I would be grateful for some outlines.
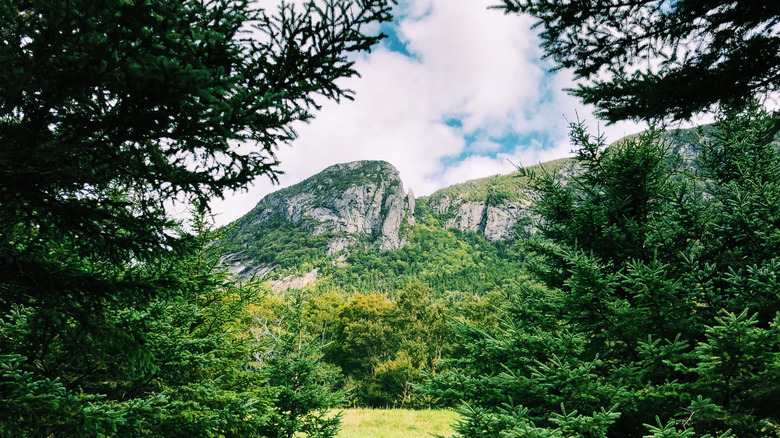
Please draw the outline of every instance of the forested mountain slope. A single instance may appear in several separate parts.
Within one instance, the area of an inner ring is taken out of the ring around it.
[[[627,138],[605,148],[597,143],[578,149],[577,156],[535,166],[512,173],[461,183],[417,199],[404,189],[397,170],[388,163],[367,161],[335,165],[300,183],[264,197],[250,213],[223,231],[224,262],[236,276],[258,279],[269,287],[264,299],[251,309],[259,320],[300,331],[318,348],[323,362],[342,371],[337,386],[346,390],[348,403],[355,405],[423,407],[434,405],[457,406],[462,399],[500,410],[507,400],[505,366],[520,374],[534,368],[538,378],[555,379],[554,360],[545,372],[530,366],[537,360],[577,353],[573,366],[578,373],[596,357],[611,357],[619,367],[620,351],[633,351],[637,342],[666,335],[651,331],[660,325],[676,333],[687,316],[679,313],[691,306],[701,318],[707,313],[674,276],[689,269],[711,235],[738,237],[712,228],[710,214],[726,217],[734,206],[718,204],[723,194],[717,171],[702,165],[747,158],[727,155],[746,146],[723,147],[711,127],[694,130],[645,133]],[[460,432],[491,430],[475,412],[465,412],[470,422]],[[714,275],[705,264],[688,281],[700,282]],[[695,328],[682,330],[697,341],[704,340],[700,317]],[[728,279],[719,274],[721,284],[704,286],[717,298]],[[545,399],[538,413],[561,404]],[[581,404],[609,411],[611,405]],[[730,253],[706,249],[718,258]],[[620,427],[637,428],[629,418]],[[567,350],[567,342],[578,342],[576,350]],[[760,309],[767,318],[777,309]],[[631,286],[637,280],[657,283]],[[604,391],[623,387],[613,382]],[[605,395],[596,402],[605,404],[610,398]],[[611,412],[598,421],[613,419]]]
[[[356,287],[360,290],[386,290],[393,284],[400,284],[423,275],[439,289],[443,287],[459,288],[442,278],[448,277],[457,284],[468,278],[484,278],[486,274],[474,275],[486,262],[494,266],[505,262],[516,265],[517,254],[511,256],[506,253],[519,239],[530,236],[533,232],[528,208],[533,197],[516,175],[495,176],[450,187],[423,198],[415,199],[412,191],[405,192],[397,170],[387,162],[363,161],[332,166],[302,182],[264,197],[251,212],[228,227],[222,243],[227,250],[223,262],[237,275],[261,277],[272,282],[291,277],[328,278],[342,286]],[[562,160],[553,167],[564,167],[570,160]],[[516,269],[505,267],[504,272],[511,273]]]
[[[464,252],[474,261],[474,267],[495,262],[490,256],[483,260],[480,248],[490,247],[506,256],[510,264],[518,259],[519,254],[508,255],[503,253],[536,233],[531,208],[537,195],[518,172],[469,181],[442,189],[428,196],[415,199],[413,192],[405,189],[397,169],[389,163],[380,161],[360,161],[335,165],[297,184],[270,194],[258,202],[254,209],[228,227],[222,243],[225,249],[224,263],[236,275],[277,281],[284,278],[303,280],[293,283],[300,286],[329,273],[341,278],[354,270],[363,271],[365,259],[375,259],[376,269],[370,268],[369,278],[377,278],[377,271],[392,271],[396,280],[408,275],[417,276],[417,271],[408,266],[428,266],[423,271],[457,271],[464,275],[471,270],[458,270],[464,259]],[[682,164],[694,170],[698,167],[699,138],[703,131],[677,129],[666,134],[671,156],[679,158]],[[564,158],[530,167],[530,171],[545,172],[559,175],[565,180],[582,172],[573,158]],[[379,282],[403,283],[385,278]],[[344,286],[352,280],[338,282]]]

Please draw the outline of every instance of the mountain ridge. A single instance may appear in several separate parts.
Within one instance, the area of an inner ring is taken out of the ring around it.
[[[473,235],[491,244],[512,245],[516,241],[530,238],[536,231],[532,209],[536,196],[519,172],[476,179],[443,188],[427,196],[416,198],[411,190],[405,190],[398,170],[387,161],[355,161],[333,165],[294,185],[281,189],[262,198],[250,212],[227,227],[224,240],[226,250],[223,262],[234,275],[261,278],[274,282],[283,289],[289,285],[305,285],[323,277],[327,271],[348,265],[352,253],[356,251],[380,253],[398,251],[423,234],[431,232],[446,240],[444,234],[456,232],[459,239],[463,239],[464,233]],[[664,139],[669,142],[671,155],[684,159],[686,166],[697,167],[698,143],[702,131],[676,130],[665,134]],[[571,156],[528,167],[531,171],[555,173],[567,179],[579,171],[577,161]],[[618,141],[608,147],[637,136],[632,135]]]
[[[251,267],[246,263],[251,258],[252,247],[264,243],[263,233],[286,227],[296,234],[308,233],[313,240],[312,244],[324,249],[324,256],[330,256],[345,252],[356,246],[376,246],[381,250],[397,249],[406,243],[403,228],[414,225],[415,198],[411,191],[405,191],[398,170],[389,163],[382,161],[356,161],[333,165],[299,183],[267,195],[246,215],[230,225],[227,237],[232,241],[243,241],[244,250],[236,248],[225,256],[224,263],[237,275],[254,275],[262,277],[274,270],[274,263],[268,263],[261,259]]]

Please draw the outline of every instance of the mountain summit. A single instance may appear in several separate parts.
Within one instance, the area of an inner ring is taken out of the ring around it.
[[[266,196],[246,215],[234,223],[227,236],[229,241],[238,242],[246,249],[232,253],[226,259],[226,263],[242,273],[264,274],[261,265],[250,268],[242,263],[250,260],[257,261],[257,256],[245,257],[256,246],[269,244],[265,241],[268,234],[280,227],[294,229],[299,233],[307,233],[321,245],[325,245],[325,253],[332,255],[354,246],[377,247],[381,250],[397,249],[405,243],[403,229],[405,225],[413,226],[415,202],[414,193],[405,191],[398,170],[389,163],[382,161],[357,161],[331,166],[319,173],[299,183]]]

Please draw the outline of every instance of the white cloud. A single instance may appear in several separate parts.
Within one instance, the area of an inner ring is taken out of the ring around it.
[[[296,183],[335,163],[367,159],[386,160],[397,167],[406,186],[419,195],[426,195],[441,187],[471,179],[513,171],[507,159],[527,165],[568,155],[566,118],[574,120],[576,110],[582,118],[593,120],[591,111],[560,90],[573,84],[566,73],[550,76],[540,60],[541,52],[529,18],[517,16],[506,16],[499,11],[486,9],[496,0],[408,0],[400,3],[394,30],[412,57],[382,47],[357,59],[356,68],[363,77],[343,81],[342,85],[356,92],[355,101],[326,102],[314,121],[298,128],[299,137],[291,147],[283,146],[278,153],[284,175],[279,177],[282,186]],[[261,180],[248,192],[214,204],[214,210],[222,213],[217,221],[222,224],[235,220],[250,209],[265,195],[277,189],[266,180]],[[529,140],[509,151],[497,140],[513,132],[526,139],[529,132],[546,139],[547,144]],[[636,126],[620,125],[607,128],[607,133],[630,134],[640,129]],[[459,155],[466,158],[453,163]],[[460,124],[448,123],[455,118]]]
[[[507,17],[496,11],[486,9],[494,1],[454,0],[428,0],[427,14],[402,21],[399,26],[399,38],[408,42],[408,49],[420,58],[431,77],[430,91],[437,108],[442,114],[462,116],[464,130],[468,132],[487,126],[494,128],[506,124],[525,103],[535,102],[540,96],[541,91],[538,86],[545,72],[538,62],[540,54],[536,37],[529,31],[530,23],[525,17]]]

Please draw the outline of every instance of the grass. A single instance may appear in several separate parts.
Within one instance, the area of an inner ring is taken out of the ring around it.
[[[341,428],[338,438],[431,438],[436,435],[450,436],[454,433],[450,425],[458,419],[458,414],[449,410],[416,410],[394,409],[344,409],[343,414]]]

